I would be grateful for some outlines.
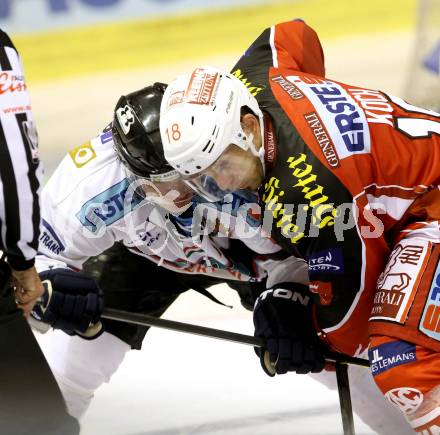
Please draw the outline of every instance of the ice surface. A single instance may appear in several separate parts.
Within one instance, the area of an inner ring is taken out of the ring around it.
[[[83,418],[81,435],[170,435],[175,434],[190,435],[227,435],[342,434],[342,426],[337,392],[328,389],[308,376],[291,374],[270,378],[263,373],[252,347],[209,338],[160,329],[151,329],[147,335],[142,350],[130,352],[111,381],[98,390],[91,406]],[[222,307],[191,291],[182,295],[163,317],[251,335],[253,331],[251,314],[243,309],[234,293],[225,286],[218,286],[214,294],[235,306],[232,310]],[[357,418],[355,422],[357,434],[375,434]]]

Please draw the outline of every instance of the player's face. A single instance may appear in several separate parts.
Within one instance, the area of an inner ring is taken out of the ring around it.
[[[231,144],[219,158],[209,167],[203,171],[184,180],[190,185],[195,192],[209,201],[217,201],[222,199],[227,193],[239,190],[249,190],[253,191],[257,190],[263,180],[263,168],[260,159],[254,155],[250,150],[246,151],[240,148],[235,145]]]
[[[178,178],[179,179],[168,181],[152,181],[145,179],[137,179],[138,188],[141,189],[147,199],[171,212],[176,213],[184,211],[191,203],[194,192],[182,179]]]
[[[243,131],[252,138],[253,146],[254,150],[249,149],[245,150],[236,145],[231,143],[216,161],[209,167],[197,174],[186,178],[186,180],[198,194],[204,197],[209,201],[217,201],[223,198],[227,193],[239,190],[244,190],[257,191],[264,179],[264,171],[262,163],[259,156],[255,155],[262,146],[262,140],[258,118],[251,114],[245,114],[241,120]]]
[[[205,174],[213,178],[222,190],[237,191],[235,190],[245,189],[253,191],[257,190],[263,180],[263,169],[260,159],[249,150],[244,150],[233,144],[232,143],[217,160],[217,161],[205,170]]]

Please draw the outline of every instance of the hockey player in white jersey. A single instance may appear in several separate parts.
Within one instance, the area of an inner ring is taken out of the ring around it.
[[[229,202],[205,205],[213,213],[202,216],[193,213],[198,203],[176,177],[173,169],[164,161],[158,128],[158,111],[165,85],[156,84],[121,98],[116,106],[113,125],[91,141],[71,151],[62,162],[43,191],[43,234],[40,240],[40,255],[37,259],[38,270],[82,269],[95,278],[104,291],[106,306],[160,316],[182,291],[193,288],[202,292],[210,285],[224,281],[237,290],[244,306],[250,310],[259,292],[280,282],[308,282],[307,268],[304,262],[279,252],[279,247],[260,232],[258,216],[254,216],[255,209],[245,204],[253,202],[252,194],[230,195]],[[43,343],[43,348],[64,394],[71,413],[79,417],[85,412],[97,388],[104,382],[108,382],[130,348],[140,349],[147,328],[103,320],[105,332],[94,340],[89,341],[57,331]],[[380,433],[387,433],[385,426],[398,427],[401,418],[374,388],[368,369],[353,368],[352,389],[354,408],[369,422],[373,413],[375,429]],[[333,373],[316,375],[329,386],[335,386]],[[145,285],[138,284],[140,274],[147,279]],[[133,185],[143,188],[143,192],[133,189]]]
[[[225,282],[238,291],[243,304],[250,310],[259,293],[265,289],[265,278],[275,259],[286,257],[270,239],[262,236],[258,228],[258,219],[249,214],[242,204],[253,201],[246,195],[231,195],[228,203],[211,205],[198,220],[198,229],[192,230],[193,209],[203,210],[185,187],[177,191],[172,168],[167,165],[155,141],[161,146],[158,125],[158,114],[164,86],[156,84],[121,98],[116,107],[113,125],[87,143],[71,151],[61,163],[43,190],[42,199],[42,229],[37,266],[42,278],[50,280],[55,290],[58,284],[66,285],[67,275],[75,276],[81,268],[96,280],[105,291],[105,304],[111,307],[160,316],[181,292],[192,288],[205,294],[207,286]],[[96,388],[110,377],[130,348],[140,349],[147,328],[103,320],[106,332],[91,343],[58,333],[54,339],[53,352],[45,350],[73,414],[80,415],[86,408]],[[303,269],[275,267],[272,276],[291,270],[293,274],[307,272]],[[94,339],[103,331],[95,328],[80,334]],[[84,358],[72,359],[66,364],[67,355],[89,355],[91,360],[84,364]],[[172,214],[151,200],[158,202],[170,209],[186,212]],[[143,285],[137,279],[140,273],[147,278]],[[136,189],[142,181],[148,193]],[[38,313],[44,322],[50,320],[42,313]],[[238,240],[236,232],[239,227],[243,229]],[[71,326],[66,332],[77,334]],[[162,188],[165,195],[158,193]]]
[[[44,211],[43,216],[43,234],[40,245],[41,252],[72,267],[80,269],[86,260],[112,246],[116,241],[120,241],[131,250],[175,271],[189,273],[201,273],[195,266],[206,261],[207,256],[212,263],[210,274],[219,278],[247,281],[249,273],[227,258],[224,252],[230,239],[235,237],[235,221],[243,218],[250,222],[251,215],[233,216],[228,228],[228,237],[202,237],[198,240],[170,233],[170,213],[162,207],[181,212],[191,206],[192,192],[182,183],[172,179],[181,179],[172,168],[161,168],[154,174],[152,168],[160,156],[150,152],[144,161],[138,150],[141,146],[148,148],[149,142],[142,143],[139,135],[147,133],[152,137],[154,132],[145,131],[145,127],[135,115],[134,110],[153,104],[153,98],[161,97],[160,85],[156,85],[121,98],[116,109],[114,128],[107,127],[103,133],[73,150],[66,156],[45,187],[43,194]],[[240,234],[241,240],[256,252],[267,254],[280,251],[279,247],[267,237],[262,237],[259,231]],[[244,201],[249,202],[245,196],[239,201],[231,197],[230,207],[232,215],[236,214],[236,208]],[[166,196],[154,190],[156,186],[167,186]],[[113,143],[113,137],[120,137],[122,133],[127,138],[123,144],[120,139]],[[153,123],[154,119],[147,113],[145,123]],[[139,187],[139,183],[143,183],[141,187],[148,189],[146,201],[144,192]],[[132,145],[140,141],[140,147]],[[132,153],[128,164],[127,156]],[[159,131],[156,140],[160,141]]]

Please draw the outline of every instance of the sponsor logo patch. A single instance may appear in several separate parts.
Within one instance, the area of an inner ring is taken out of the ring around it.
[[[319,273],[344,274],[344,263],[341,248],[334,248],[321,251],[313,252],[310,257],[308,262],[309,264],[309,273],[311,277]]]
[[[406,320],[408,313],[413,301],[427,258],[431,249],[428,242],[420,242],[412,244],[408,243],[397,244],[393,251],[384,271],[379,277],[373,303],[372,314],[369,320],[385,320],[403,324]]]
[[[96,153],[92,146],[90,142],[84,144],[75,148],[69,152],[69,154],[77,168],[81,168],[92,160],[96,157]]]
[[[394,367],[412,362],[417,361],[415,345],[404,341],[393,341],[373,348],[369,350],[369,356],[371,371],[374,376]]]
[[[305,114],[304,117],[312,132],[322,152],[328,163],[332,167],[338,167],[340,163],[339,158],[336,152],[335,147],[327,131],[323,125],[319,117],[316,112],[310,112],[312,113]]]
[[[404,414],[409,415],[414,414],[423,402],[424,397],[422,392],[414,388],[408,387],[402,387],[390,390],[385,393],[385,397],[394,405],[398,407]]]
[[[41,244],[55,254],[58,255],[65,250],[65,247],[58,236],[53,229],[49,223],[42,218],[41,225],[42,223],[42,228],[39,240],[40,244]]]
[[[275,139],[274,134],[272,130],[266,130],[265,133],[266,156],[265,157],[268,163],[271,164],[276,160],[277,150],[277,148],[275,144]]]
[[[293,188],[299,189],[307,203],[298,205],[298,209],[294,212],[291,204],[285,204],[281,198],[286,193],[280,186],[280,180],[272,176],[264,186],[264,192],[262,195],[262,199],[266,205],[266,209],[272,213],[276,226],[281,229],[281,234],[285,237],[289,239],[292,244],[296,244],[301,239],[306,236],[304,226],[300,221],[310,215],[311,220],[310,231],[309,235],[313,236],[317,234],[316,229],[321,229],[327,227],[333,226],[337,215],[338,211],[332,204],[328,202],[329,198],[324,192],[324,187],[316,182],[318,177],[313,171],[312,165],[307,162],[307,156],[302,153],[297,156],[288,157],[286,161],[294,183]]]
[[[272,78],[271,81],[272,81],[277,84],[294,100],[298,100],[304,98],[304,94],[291,82],[281,75]]]
[[[218,73],[213,74],[209,72],[203,68],[196,68],[193,72],[191,76],[190,82],[186,90],[185,95],[185,100],[189,103],[207,105],[211,104],[213,94],[218,77]]]
[[[367,120],[363,111],[358,104],[340,84],[331,81],[317,78],[313,79],[297,76],[288,76],[287,79],[291,82],[310,100],[328,132],[329,135],[332,140],[340,159],[348,157],[354,154],[370,153],[371,143],[369,130]]]
[[[19,76],[14,74],[10,71],[2,71],[0,74],[0,95],[2,95],[11,92],[25,92],[27,89],[27,87],[23,76]]]
[[[264,157],[268,173],[272,169],[275,161],[276,161],[278,152],[277,151],[276,140],[274,131],[272,123],[268,115],[264,114],[264,145],[265,153]]]
[[[184,92],[182,91],[178,91],[173,93],[169,96],[167,103],[167,109],[173,105],[182,103],[184,100]]]
[[[437,266],[427,298],[419,326],[420,331],[426,335],[440,341],[440,261]]]
[[[108,143],[109,142],[113,140],[113,138],[111,130],[107,130],[109,131],[104,131],[100,136],[100,140],[102,144]]]
[[[137,195],[133,195],[130,204],[125,204],[125,198],[129,185],[128,179],[125,179],[102,192],[86,202],[81,208],[76,216],[80,221],[90,232],[94,233],[103,226],[108,226],[119,220],[127,213],[138,207],[142,201],[141,197]]]

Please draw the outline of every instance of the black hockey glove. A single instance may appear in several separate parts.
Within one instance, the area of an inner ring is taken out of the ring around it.
[[[263,292],[257,300],[253,315],[256,337],[265,339],[267,348],[254,348],[259,357],[263,370],[270,376],[281,374],[291,371],[301,374],[312,372],[317,373],[324,369],[325,363],[324,348],[316,334],[312,318],[312,300],[307,286],[300,284],[289,283],[278,285],[274,288]]]
[[[60,329],[70,335],[78,335],[83,338],[88,339],[92,339],[96,338],[102,334],[104,330],[103,326],[99,319],[103,309],[103,293],[94,280],[83,273],[79,272],[74,272],[67,269],[58,268],[45,271],[40,273],[40,277],[46,290],[43,296],[41,303],[36,305],[31,313],[34,318],[50,325],[55,329]]]

